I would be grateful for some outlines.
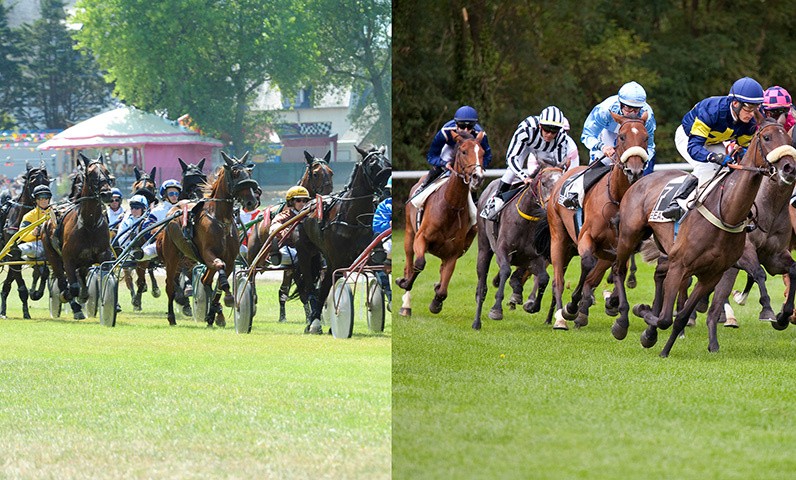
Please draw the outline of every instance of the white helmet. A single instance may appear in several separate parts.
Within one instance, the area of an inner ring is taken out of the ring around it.
[[[147,198],[142,195],[138,194],[132,196],[129,201],[129,204],[131,208],[138,205],[134,205],[136,204],[140,204],[143,208],[145,211],[148,207],[148,203]]]
[[[555,106],[547,106],[541,113],[539,117],[539,124],[552,127],[559,128],[559,129],[564,127],[565,118],[563,114],[559,108]]]
[[[643,107],[646,101],[646,93],[643,87],[635,81],[633,81],[623,85],[619,90],[618,95],[620,103],[635,108]]]

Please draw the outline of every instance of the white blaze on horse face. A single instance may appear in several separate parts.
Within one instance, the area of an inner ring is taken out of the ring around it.
[[[631,128],[631,132],[635,135],[636,135],[640,132],[638,130],[635,126]]]

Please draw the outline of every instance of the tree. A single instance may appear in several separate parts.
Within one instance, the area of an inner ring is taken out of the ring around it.
[[[313,0],[308,6],[317,22],[316,32],[318,36],[319,53],[318,60],[328,74],[326,81],[338,86],[350,86],[354,91],[362,94],[359,101],[352,110],[352,117],[374,124],[372,131],[375,143],[391,145],[392,133],[392,119],[391,84],[392,80],[391,29],[391,2],[384,0]],[[368,111],[374,112],[368,116]]]
[[[266,81],[278,86],[283,93],[290,94],[314,78],[323,78],[317,63],[311,60],[317,56],[318,50],[311,28],[311,18],[302,9],[302,2],[295,0],[230,0],[222,2],[208,2],[204,0],[167,0],[156,2],[142,2],[138,0],[80,0],[75,18],[83,26],[76,34],[80,48],[91,50],[107,73],[107,79],[115,83],[115,95],[124,101],[144,109],[165,112],[176,117],[187,112],[200,128],[230,142],[235,150],[246,149],[246,116],[250,102]]]
[[[19,31],[20,47],[23,53],[22,76],[18,91],[24,102],[13,109],[20,123],[30,128],[64,129],[69,121],[94,115],[110,103],[110,87],[105,83],[93,58],[78,52],[65,24],[64,2],[60,0],[41,0],[41,18],[31,25],[23,25]]]
[[[8,10],[2,0],[0,0],[0,130],[12,129],[16,123],[11,113],[20,103],[20,94],[17,89],[21,79],[21,53],[17,44],[18,40],[16,32],[11,29],[8,24]]]

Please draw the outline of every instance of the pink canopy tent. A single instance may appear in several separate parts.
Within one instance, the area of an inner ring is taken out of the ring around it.
[[[193,131],[179,127],[159,116],[130,107],[122,107],[98,115],[70,127],[39,146],[39,150],[66,149],[72,150],[97,148],[104,149],[128,149],[132,151],[132,164],[149,171],[157,166],[157,183],[169,178],[180,179],[181,171],[177,158],[181,158],[188,163],[196,163],[203,158],[207,158],[206,170],[212,165],[215,151],[223,146],[222,141],[201,135]]]

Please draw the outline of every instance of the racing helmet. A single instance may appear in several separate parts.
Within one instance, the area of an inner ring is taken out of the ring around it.
[[[148,208],[148,201],[143,195],[137,194],[131,197],[129,201],[129,206],[132,208],[141,208],[145,210]]]
[[[180,191],[182,191],[182,187],[181,183],[177,180],[173,179],[169,179],[164,181],[160,188],[159,193],[161,198],[165,200],[166,194],[166,190],[169,188],[176,188]]]
[[[736,101],[753,104],[762,104],[764,95],[762,86],[755,80],[749,77],[744,77],[734,82],[727,96]]]
[[[539,121],[540,125],[548,126],[560,129],[564,127],[565,118],[563,114],[559,108],[555,106],[547,106],[541,113],[539,117]]]
[[[473,107],[465,105],[457,109],[454,116],[454,122],[478,122],[478,116],[477,112]]]
[[[301,198],[310,199],[309,191],[304,187],[299,185],[300,186],[294,186],[289,189],[286,194],[286,200],[289,201],[297,198]]]
[[[792,103],[792,98],[788,92],[783,88],[779,86],[772,86],[764,91],[763,106],[765,110],[785,108],[791,107]]]
[[[643,107],[646,101],[646,93],[643,87],[639,83],[632,81],[625,84],[619,89],[618,96],[620,103],[631,107],[638,108]]]
[[[34,188],[33,193],[33,197],[36,198],[40,195],[44,194],[48,195],[52,198],[52,193],[48,185],[39,185]]]

